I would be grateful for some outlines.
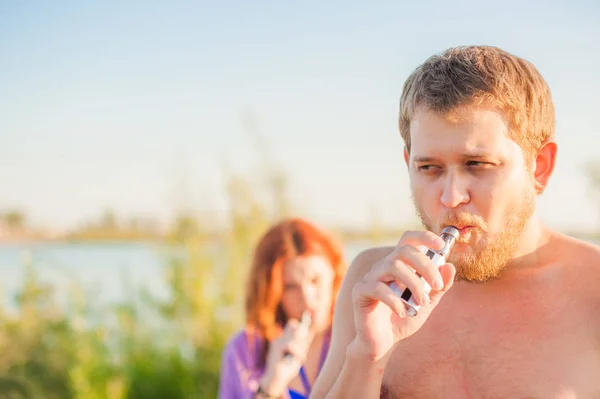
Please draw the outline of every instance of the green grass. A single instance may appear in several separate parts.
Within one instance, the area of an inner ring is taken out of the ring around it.
[[[236,327],[240,327],[240,321],[221,326],[211,318],[211,304],[218,303],[218,298],[206,304],[198,300],[198,295],[189,295],[200,278],[188,280],[181,278],[172,279],[172,296],[165,302],[140,301],[136,304],[124,304],[99,311],[85,304],[80,295],[71,295],[70,307],[61,309],[52,302],[53,290],[37,281],[35,271],[31,265],[27,265],[27,279],[20,292],[17,313],[3,313],[0,322],[0,398],[88,399],[105,398],[215,398],[217,389],[220,355],[225,337]],[[176,262],[167,268],[177,270],[176,274],[194,275],[194,269],[203,269],[206,264],[190,262],[183,265]],[[141,316],[141,308],[155,313],[151,323]],[[90,323],[94,319],[100,319],[95,323]]]

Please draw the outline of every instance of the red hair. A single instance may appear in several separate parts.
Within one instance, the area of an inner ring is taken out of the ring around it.
[[[279,222],[270,228],[261,238],[255,250],[249,277],[245,304],[247,329],[264,340],[263,350],[259,359],[259,365],[264,365],[269,342],[276,338],[288,320],[281,307],[281,300],[283,289],[282,273],[283,265],[288,261],[299,256],[322,256],[328,260],[334,272],[332,292],[333,296],[331,315],[335,306],[335,302],[346,268],[341,241],[337,240],[332,234],[300,218],[290,218]]]

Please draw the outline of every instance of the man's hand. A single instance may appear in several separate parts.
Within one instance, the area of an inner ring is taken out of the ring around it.
[[[405,233],[393,251],[374,265],[361,281],[354,285],[352,295],[356,336],[350,347],[355,353],[374,361],[386,360],[396,343],[415,333],[424,323],[441,298],[452,285],[455,274],[455,267],[448,263],[438,268],[417,247],[424,246],[438,250],[444,247],[444,240],[430,232],[409,231]],[[417,316],[407,317],[405,305],[389,286],[394,280],[401,290],[408,287],[421,307]],[[424,291],[422,279],[414,272],[416,271],[432,286],[431,297]]]

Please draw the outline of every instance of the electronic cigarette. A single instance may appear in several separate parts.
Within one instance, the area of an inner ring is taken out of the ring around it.
[[[443,229],[440,236],[445,242],[445,246],[440,250],[427,249],[426,256],[430,258],[435,266],[439,267],[446,263],[446,259],[453,247],[459,235],[459,231],[454,227],[450,226]],[[402,293],[396,283],[392,282],[389,286],[401,299],[405,303],[409,317],[416,316],[420,308],[411,292],[407,287]],[[424,288],[425,292],[429,294],[432,288],[423,278]],[[419,272],[415,273],[420,276]]]
[[[300,322],[300,327],[302,327],[308,329],[309,329],[312,323],[312,319],[311,315],[309,311],[305,311],[302,315]]]
[[[305,311],[302,315],[301,319],[299,323],[299,328],[304,328],[307,330],[309,329],[312,323],[312,319],[311,315],[309,311]],[[284,358],[285,359],[289,360],[293,359],[293,355],[292,354],[288,352],[289,353],[285,353]]]

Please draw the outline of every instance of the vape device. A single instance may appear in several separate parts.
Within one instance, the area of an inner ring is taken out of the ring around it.
[[[309,329],[312,323],[312,318],[309,311],[305,311],[302,315],[299,325],[299,328],[304,328],[307,330]],[[289,353],[285,353],[284,358],[285,359],[289,360],[293,359],[293,355],[292,354],[288,352]]]
[[[309,329],[312,323],[312,318],[309,311],[305,311],[302,315],[300,322],[300,327],[302,327],[308,329]]]
[[[459,232],[457,228],[450,226],[443,229],[440,236],[445,242],[445,246],[439,251],[427,248],[426,256],[430,258],[435,266],[439,267],[446,263],[446,259],[455,244],[456,240],[459,236]],[[389,286],[401,299],[405,303],[407,310],[407,314],[412,317],[417,315],[420,308],[411,291],[407,287],[402,293],[396,283],[392,282]],[[424,290],[429,294],[432,288],[423,278]],[[420,276],[418,272],[416,274]]]

